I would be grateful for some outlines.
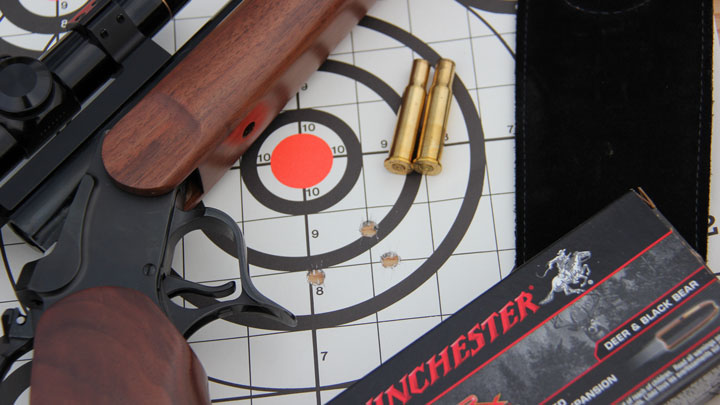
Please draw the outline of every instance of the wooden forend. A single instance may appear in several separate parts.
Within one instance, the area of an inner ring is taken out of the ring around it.
[[[143,195],[155,195],[167,192],[178,186],[198,167],[202,185],[195,195],[188,197],[189,205],[196,203],[262,132],[292,96],[366,12],[375,0],[245,0],[108,133],[104,141],[102,153],[104,163],[111,177],[124,189]]]
[[[151,404],[155,405],[174,404],[210,404],[207,377],[203,368],[183,337],[151,300],[143,294],[131,289],[116,287],[97,287],[77,292],[60,301],[48,309],[39,320],[35,334],[30,399],[32,405],[59,404]]]

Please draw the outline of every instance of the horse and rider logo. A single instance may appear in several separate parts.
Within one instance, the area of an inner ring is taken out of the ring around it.
[[[580,294],[586,291],[585,285],[592,285],[594,281],[589,278],[591,271],[589,267],[585,262],[591,258],[591,251],[576,251],[571,253],[567,253],[566,249],[560,249],[555,257],[547,262],[547,267],[543,275],[538,277],[545,278],[554,267],[558,272],[553,278],[551,282],[552,287],[549,293],[540,303],[542,305],[549,303],[554,299],[555,293],[564,292],[566,296],[573,294]]]

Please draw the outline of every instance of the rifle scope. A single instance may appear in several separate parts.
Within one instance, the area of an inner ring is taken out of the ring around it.
[[[0,55],[0,176],[5,175],[24,159],[28,158],[71,119],[93,95],[121,71],[123,61],[144,41],[159,31],[188,0],[92,0],[70,20],[66,36],[38,59],[18,56]]]

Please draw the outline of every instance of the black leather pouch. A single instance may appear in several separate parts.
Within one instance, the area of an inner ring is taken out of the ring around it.
[[[516,117],[517,121],[516,164],[517,262],[522,263],[631,188],[642,187],[686,240],[702,254],[706,253],[709,188],[712,69],[712,3],[708,0],[677,1],[663,0],[520,0],[518,6]]]

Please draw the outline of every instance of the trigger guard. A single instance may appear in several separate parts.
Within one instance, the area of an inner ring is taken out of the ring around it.
[[[271,318],[286,326],[295,326],[297,322],[295,316],[289,311],[265,296],[254,286],[250,277],[247,259],[247,250],[243,236],[237,224],[230,216],[219,210],[205,207],[201,204],[190,211],[175,210],[167,244],[166,259],[161,267],[163,275],[160,285],[160,299],[169,318],[186,338],[203,326],[214,320],[229,316],[237,316],[249,318],[259,316]],[[173,256],[172,251],[181,237],[195,230],[200,230],[218,247],[238,260],[241,286],[241,293],[238,298],[226,301],[216,301],[211,304],[194,309],[181,307],[172,303],[163,285],[164,278],[171,276],[170,260]]]
[[[263,296],[260,300],[243,292],[238,298],[222,302],[218,301],[212,304],[195,309],[180,307],[171,303],[166,309],[166,314],[186,339],[202,327],[215,320],[230,317],[250,320],[255,317],[269,318],[287,326],[295,326],[297,321],[294,315],[289,311]]]

